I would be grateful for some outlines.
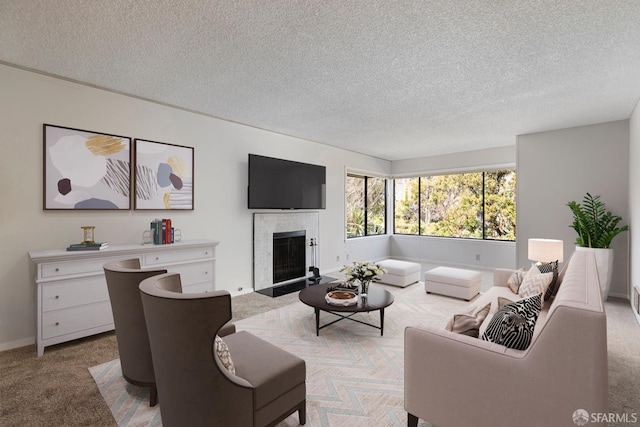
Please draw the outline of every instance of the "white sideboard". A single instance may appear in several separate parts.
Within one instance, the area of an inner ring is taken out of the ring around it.
[[[35,281],[37,286],[37,334],[36,339],[38,356],[43,356],[44,347],[115,329],[103,267],[108,262],[122,259],[139,258],[142,267],[162,267],[171,272],[180,273],[184,293],[211,291],[215,289],[215,250],[219,242],[210,240],[190,240],[167,245],[129,245],[113,246],[97,251],[68,251],[62,249],[28,252],[36,267]]]

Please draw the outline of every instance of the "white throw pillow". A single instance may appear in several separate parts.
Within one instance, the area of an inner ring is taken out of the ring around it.
[[[519,289],[527,272],[523,267],[516,271],[510,276],[508,280],[507,285],[511,290],[514,294],[518,294]]]
[[[553,278],[553,272],[545,273],[541,273],[534,263],[531,268],[526,274],[520,287],[518,293],[521,297],[525,298],[540,294],[544,295],[548,286],[550,285]]]

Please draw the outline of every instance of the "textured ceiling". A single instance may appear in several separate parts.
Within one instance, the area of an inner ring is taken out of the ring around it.
[[[195,0],[0,0],[0,61],[225,119],[391,160],[411,158],[515,144],[515,135],[629,118],[640,97],[640,6],[638,1],[533,1],[501,0],[411,1]]]

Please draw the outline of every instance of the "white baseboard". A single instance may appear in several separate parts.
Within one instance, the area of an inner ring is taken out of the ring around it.
[[[247,289],[243,289],[239,291],[230,292],[232,298],[233,297],[246,294],[248,294],[254,292],[254,289],[249,287],[245,288]]]
[[[0,351],[5,351],[26,346],[35,344],[35,337],[28,337],[30,338],[26,338],[10,342],[4,343],[0,343]]]

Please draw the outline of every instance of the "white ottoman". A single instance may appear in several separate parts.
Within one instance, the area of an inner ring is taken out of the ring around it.
[[[387,273],[383,274],[377,281],[378,282],[401,287],[405,287],[420,280],[420,274],[421,268],[420,264],[411,262],[388,259],[376,263],[381,267],[386,269]]]
[[[478,294],[481,288],[481,280],[482,274],[476,271],[446,267],[438,267],[425,273],[425,289],[427,293],[434,293],[464,299],[468,301]]]

